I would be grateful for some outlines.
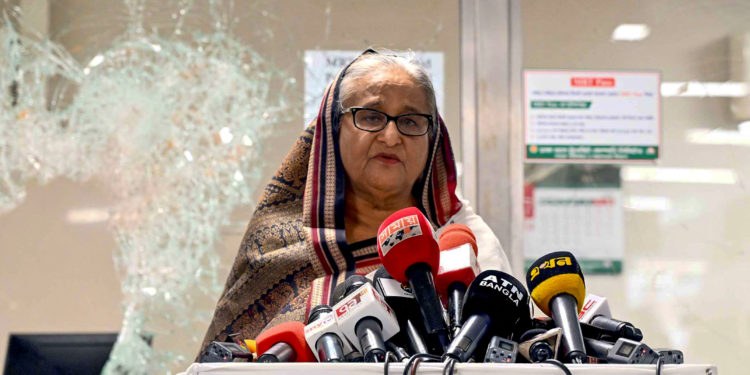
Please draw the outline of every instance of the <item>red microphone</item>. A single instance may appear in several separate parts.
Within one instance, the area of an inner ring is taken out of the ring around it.
[[[465,243],[469,243],[471,246],[475,255],[478,255],[478,248],[475,235],[471,229],[467,225],[460,223],[449,224],[439,235],[438,241],[441,251],[443,251],[448,248],[456,247]]]
[[[262,332],[256,339],[257,352],[259,356],[257,361],[266,363],[281,362],[317,362],[316,358],[306,342],[304,331],[305,325],[300,322],[287,322],[275,326]]]
[[[451,224],[444,229],[439,238],[440,258],[440,267],[435,281],[437,293],[448,300],[448,313],[451,331],[455,336],[461,328],[461,315],[463,299],[467,288],[480,272],[476,255],[477,253],[476,238],[468,226],[461,224]]]
[[[381,262],[388,273],[395,279],[401,282],[408,281],[419,304],[422,315],[428,335],[435,338],[444,351],[449,346],[448,329],[443,316],[443,309],[435,288],[434,277],[437,273],[440,259],[439,250],[431,225],[425,216],[415,207],[410,207],[398,211],[389,216],[381,225],[378,231],[378,250]]]

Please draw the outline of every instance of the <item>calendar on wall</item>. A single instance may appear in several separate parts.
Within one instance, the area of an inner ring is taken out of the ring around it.
[[[604,188],[574,187],[537,187],[529,183],[524,190],[524,251],[526,267],[540,257],[554,251],[570,251],[575,255],[582,267],[584,273],[620,273],[622,269],[622,260],[624,252],[624,231],[622,193],[620,187]]]

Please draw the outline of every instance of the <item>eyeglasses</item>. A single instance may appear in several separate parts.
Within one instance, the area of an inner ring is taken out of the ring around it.
[[[432,115],[411,113],[395,116],[391,116],[383,112],[373,109],[361,107],[351,107],[342,111],[342,114],[351,112],[353,116],[353,122],[356,128],[369,132],[378,132],[384,129],[391,120],[393,120],[399,132],[404,135],[409,136],[420,136],[426,134],[430,128],[432,123]]]

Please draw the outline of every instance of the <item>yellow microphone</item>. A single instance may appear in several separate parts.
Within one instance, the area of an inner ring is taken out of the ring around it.
[[[573,363],[586,363],[586,357],[584,341],[577,313],[581,310],[586,295],[584,278],[579,265],[572,253],[563,251],[550,253],[536,260],[527,271],[526,282],[532,298],[538,307],[546,314],[552,317],[557,327],[562,328],[562,352],[566,361]]]

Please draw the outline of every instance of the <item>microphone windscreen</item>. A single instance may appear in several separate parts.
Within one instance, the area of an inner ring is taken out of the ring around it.
[[[438,294],[447,298],[449,293],[448,290],[451,285],[457,282],[467,286],[475,279],[476,275],[481,271],[474,251],[469,243],[464,243],[456,247],[445,249],[441,247],[440,258],[440,265],[438,274],[435,278],[435,287]]]
[[[550,253],[539,258],[529,267],[526,277],[527,284],[532,298],[538,307],[546,314],[550,316],[549,302],[553,297],[564,293],[572,295],[577,300],[577,311],[580,312],[585,299],[585,281],[579,264],[571,252],[564,251]]]
[[[293,321],[280,324],[264,331],[256,339],[256,347],[258,356],[262,355],[277,343],[282,342],[291,346],[296,354],[296,358],[295,362],[317,362],[316,358],[309,347],[306,341],[304,331],[305,325],[300,322]]]
[[[467,243],[471,245],[475,255],[479,254],[475,235],[469,227],[460,223],[454,223],[445,227],[439,236],[438,243],[441,251],[451,249]]]
[[[370,280],[364,276],[355,274],[350,276],[343,282],[335,287],[332,294],[331,303],[332,305],[337,303],[347,296],[350,293],[365,284],[371,284]]]
[[[522,283],[511,275],[497,270],[487,270],[480,273],[469,286],[465,294],[461,314],[461,319],[463,324],[471,315],[486,314],[490,317],[492,323],[490,331],[493,335],[501,336],[507,338],[518,329],[519,325],[527,325],[531,318],[529,308],[529,295]]]
[[[423,263],[429,265],[433,278],[437,274],[439,263],[439,248],[434,236],[431,224],[421,211],[414,207],[409,207],[392,213],[381,225],[378,231],[378,250],[381,262],[389,274],[395,279],[401,282],[407,282],[406,270],[414,264]]]

